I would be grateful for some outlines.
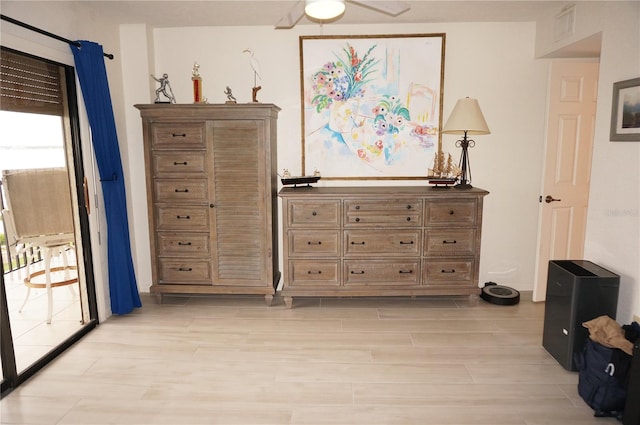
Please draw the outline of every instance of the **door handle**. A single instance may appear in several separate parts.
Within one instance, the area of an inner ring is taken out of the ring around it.
[[[86,176],[84,176],[83,179],[83,193],[85,205],[85,208],[88,215],[90,214],[90,205],[89,194],[88,181]]]
[[[551,196],[552,195],[548,195],[545,197],[545,201],[546,203],[557,202],[561,201],[561,199],[556,199]]]

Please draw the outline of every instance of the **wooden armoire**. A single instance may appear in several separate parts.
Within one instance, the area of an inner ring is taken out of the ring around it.
[[[152,272],[151,292],[162,300],[162,294],[263,294],[270,305],[280,277],[278,269],[276,141],[278,107],[272,104],[135,104],[140,111],[143,129]]]

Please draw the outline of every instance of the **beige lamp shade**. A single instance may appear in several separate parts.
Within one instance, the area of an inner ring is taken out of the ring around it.
[[[441,133],[452,134],[465,134],[474,135],[490,134],[490,131],[478,103],[477,99],[467,97],[458,100]]]
[[[305,14],[312,18],[320,20],[325,20],[334,18],[342,14],[345,9],[345,0],[305,0]]]

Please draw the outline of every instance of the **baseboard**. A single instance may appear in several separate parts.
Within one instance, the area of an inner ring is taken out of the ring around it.
[[[520,294],[520,300],[523,301],[532,301],[532,296],[533,292],[532,290],[522,291],[519,290]]]

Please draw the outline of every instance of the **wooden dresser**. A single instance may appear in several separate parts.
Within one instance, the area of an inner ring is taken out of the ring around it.
[[[283,204],[283,224],[284,282],[282,292],[286,305],[290,308],[294,296],[363,296],[472,295],[481,293],[478,284],[483,198],[489,192],[475,188],[467,190],[388,186],[390,187],[313,187],[283,188],[280,192]]]
[[[278,107],[270,104],[215,105],[201,104],[149,105],[136,105],[142,115],[153,283],[150,290],[161,298],[165,293],[184,294],[263,294],[270,305],[280,276],[278,269],[276,139]]]

